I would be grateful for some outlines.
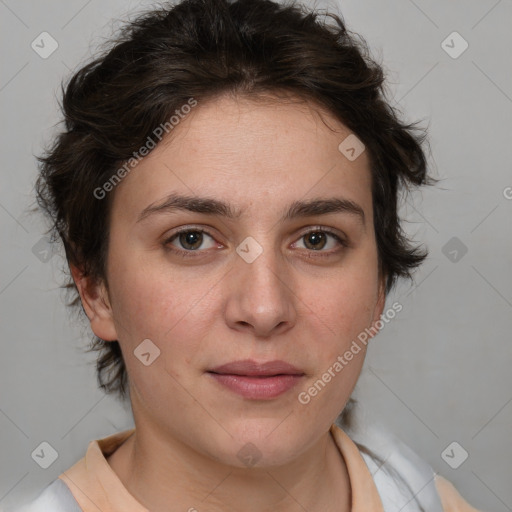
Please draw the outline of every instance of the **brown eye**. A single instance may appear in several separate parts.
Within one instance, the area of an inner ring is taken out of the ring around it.
[[[323,253],[332,253],[336,252],[336,247],[342,246],[344,247],[347,245],[341,237],[334,233],[323,229],[316,229],[316,230],[305,233],[294,245],[300,248]],[[301,240],[303,246],[301,248]]]
[[[183,248],[188,249],[194,250],[198,249],[201,245],[203,241],[203,233],[194,231],[188,231],[190,232],[180,233],[178,237],[180,243]]]
[[[323,249],[325,246],[327,241],[327,237],[325,233],[321,232],[310,232],[303,237],[305,241],[305,246],[309,249],[316,250]]]
[[[177,252],[199,252],[199,249],[203,250],[211,248],[215,246],[215,241],[209,234],[201,230],[193,230],[184,230],[174,235],[165,242],[166,245],[172,245]],[[209,245],[208,244],[208,239],[210,240]]]

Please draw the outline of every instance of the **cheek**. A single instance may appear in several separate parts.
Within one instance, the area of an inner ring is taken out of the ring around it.
[[[113,309],[114,319],[118,322],[129,327],[130,338],[156,338],[161,336],[162,321],[166,318],[168,323],[172,322],[174,316],[180,314],[176,309],[177,301],[169,291],[166,282],[152,280],[151,276],[132,273],[128,279],[120,276],[111,280],[114,284]]]
[[[128,350],[133,350],[145,339],[151,339],[162,352],[162,359],[175,371],[184,363],[190,363],[195,353],[200,349],[211,326],[209,320],[216,317],[215,293],[209,293],[214,287],[216,281],[208,278],[193,277],[188,273],[171,272],[168,266],[145,262],[141,258],[125,259],[117,264],[113,264],[110,281],[113,300],[114,319],[122,345]]]
[[[160,345],[157,341],[180,313],[180,305],[185,301],[183,296],[179,302],[172,290],[176,288],[170,280],[157,269],[148,265],[131,255],[127,257],[119,257],[120,255],[113,253],[110,260],[110,266],[109,285],[114,319],[120,340],[124,346],[134,347],[144,339],[148,338]]]
[[[311,337],[308,347],[309,359],[315,362],[315,372],[305,384],[299,399],[301,413],[313,421],[322,416],[332,419],[339,413],[350,396],[357,382],[365,360],[367,339],[361,341],[358,337],[370,326],[375,300],[375,283],[369,277],[355,273],[350,276],[346,275],[333,279],[329,283],[317,288],[314,294],[308,297],[309,312],[306,320],[309,324],[309,332],[319,334]]]
[[[372,272],[367,265],[361,272],[355,271],[341,272],[320,283],[316,281],[315,286],[307,286],[308,292],[303,295],[304,301],[307,305],[306,311],[310,311],[310,321],[318,323],[318,328],[327,334],[325,339],[333,350],[341,350],[346,344],[350,344],[353,339],[372,324],[373,313],[377,299],[377,272]]]
[[[165,276],[161,269],[141,266],[129,272],[130,265],[126,264],[112,272],[112,288],[114,292],[113,308],[114,318],[130,381],[146,404],[156,409],[160,407],[159,402],[172,403],[178,408],[187,406],[187,395],[180,392],[179,382],[187,383],[187,370],[194,355],[198,351],[204,336],[200,331],[204,325],[198,320],[194,306],[201,295],[198,290],[184,286],[182,282],[171,279]],[[144,340],[150,340],[151,344],[145,343],[151,359],[158,354],[147,367],[137,354],[142,354],[141,347]]]

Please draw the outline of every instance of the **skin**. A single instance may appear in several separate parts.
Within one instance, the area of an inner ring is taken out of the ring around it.
[[[200,104],[114,189],[106,276],[109,288],[82,276],[77,268],[71,269],[94,334],[105,340],[119,340],[127,367],[136,432],[107,460],[130,493],[150,510],[171,510],[246,511],[348,511],[352,507],[347,467],[328,430],[352,394],[364,361],[364,349],[305,406],[298,401],[299,392],[309,389],[363,331],[379,319],[385,304],[384,279],[378,273],[377,247],[374,232],[369,158],[365,151],[351,162],[337,148],[350,131],[328,113],[311,103],[262,101],[224,96]],[[267,401],[246,399],[217,383],[206,370],[237,359],[285,360],[306,373],[297,386],[276,398]],[[171,192],[223,200],[244,213],[232,220],[216,215],[177,210],[136,219],[146,207],[161,203]],[[356,215],[344,212],[281,220],[282,213],[293,200],[347,198],[364,209],[364,225]],[[166,243],[180,226],[208,230],[194,252],[180,237]],[[144,339],[150,339],[161,351],[159,358],[146,367],[133,352]],[[264,250],[253,263],[246,263],[235,250],[250,235]],[[318,232],[320,227],[330,229],[348,242],[346,248],[329,234],[319,249],[311,248],[308,232]],[[259,461],[249,468],[236,455],[247,442],[257,446]],[[193,253],[191,257],[179,257],[172,249]]]

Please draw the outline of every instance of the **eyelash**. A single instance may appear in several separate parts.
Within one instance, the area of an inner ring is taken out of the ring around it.
[[[186,227],[177,231],[163,242],[164,247],[168,250],[183,258],[190,257],[197,257],[197,253],[206,252],[203,250],[181,250],[173,247],[169,249],[169,244],[175,240],[180,234],[191,232],[205,234],[215,240],[214,236],[206,230],[200,228]],[[346,248],[348,247],[348,243],[336,233],[330,229],[318,226],[313,228],[306,232],[300,235],[299,240],[312,233],[323,233],[332,236],[342,247]],[[317,251],[306,249],[307,252],[313,253],[319,257],[329,257],[340,251],[338,250],[326,252],[327,251]]]

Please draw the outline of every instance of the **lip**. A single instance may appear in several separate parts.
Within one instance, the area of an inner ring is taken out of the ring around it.
[[[206,373],[210,375],[220,384],[245,398],[259,400],[267,400],[275,398],[295,387],[305,374],[294,366],[281,360],[277,360],[260,363],[252,360],[239,360],[216,367]]]
[[[298,369],[294,366],[282,360],[276,360],[260,363],[252,360],[246,359],[231,362],[214,368],[208,371],[218,374],[223,374],[249,376],[256,376],[260,377],[265,376],[288,375],[304,375],[304,372]]]

